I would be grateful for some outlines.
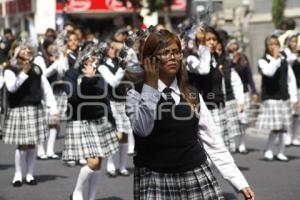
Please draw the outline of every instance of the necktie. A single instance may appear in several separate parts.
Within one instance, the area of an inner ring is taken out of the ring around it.
[[[172,102],[170,103],[175,104],[175,102],[171,95],[172,89],[167,87],[167,88],[164,89],[163,92],[166,96],[167,103],[168,102]]]

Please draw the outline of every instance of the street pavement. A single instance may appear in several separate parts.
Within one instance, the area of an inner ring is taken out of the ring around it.
[[[236,162],[255,192],[257,200],[300,200],[300,148],[294,147],[287,148],[286,153],[291,159],[288,163],[276,161],[269,162],[262,160],[263,152],[263,148],[266,143],[266,135],[256,130],[250,129],[248,131],[247,143],[250,151],[248,155],[233,154]],[[38,186],[32,186],[24,185],[20,188],[16,188],[12,187],[11,182],[14,172],[14,146],[4,144],[1,140],[0,145],[0,200],[68,200],[71,192],[74,187],[80,167],[81,166],[71,167],[67,167],[59,160],[37,161],[35,171],[38,182]],[[97,200],[133,200],[133,176],[127,177],[108,178],[103,169],[103,175],[98,191]],[[220,184],[226,199],[231,200],[243,199],[241,194],[237,194],[235,190],[216,172],[216,176]],[[58,140],[56,148],[60,154],[63,148],[63,138],[61,135]],[[131,156],[128,161],[131,172],[133,167]],[[105,160],[102,165],[105,170]]]

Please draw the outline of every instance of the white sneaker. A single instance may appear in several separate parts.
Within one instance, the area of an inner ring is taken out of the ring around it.
[[[299,139],[295,139],[293,140],[292,141],[292,145],[295,146],[300,146],[300,142]]]
[[[280,153],[275,157],[279,160],[282,161],[288,161],[289,160],[288,157],[287,158],[284,154]]]
[[[86,159],[80,159],[79,162],[80,165],[86,165],[87,163]]]
[[[76,166],[76,162],[73,160],[69,160],[71,161],[67,161],[66,164],[68,167],[72,167]]]
[[[266,152],[265,150],[264,157],[266,160],[273,160],[274,156],[272,151],[268,150]]]

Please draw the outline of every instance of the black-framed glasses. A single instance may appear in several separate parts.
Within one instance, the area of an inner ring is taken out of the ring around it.
[[[161,60],[167,60],[171,58],[172,58],[172,56],[176,59],[181,59],[182,57],[182,52],[178,49],[175,49],[171,50],[164,50],[163,52],[155,54],[158,55]]]

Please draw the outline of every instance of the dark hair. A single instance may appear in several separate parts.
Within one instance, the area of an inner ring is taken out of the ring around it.
[[[282,23],[281,28],[283,30],[294,30],[296,28],[296,24],[295,20],[291,18],[289,18],[285,19]]]
[[[213,33],[215,35],[218,42],[221,42],[219,34],[213,27],[207,26],[206,25],[205,32],[208,33]]]
[[[53,39],[47,38],[46,38],[43,43],[42,45],[44,50],[47,51],[47,48],[54,43]]]
[[[268,43],[269,43],[271,39],[273,39],[277,40],[277,41],[280,46],[280,43],[278,38],[279,37],[275,35],[271,35],[267,37],[266,38],[264,43],[265,47],[265,52],[264,53],[265,55],[269,53],[268,50]]]
[[[9,28],[5,28],[4,30],[4,34],[12,34],[12,30]]]
[[[165,30],[160,30],[159,32],[151,33],[145,41],[143,45],[142,51],[141,53],[142,57],[142,61],[143,63],[143,59],[153,56],[157,51],[163,48],[167,45],[167,46],[170,45],[175,42],[177,45],[180,51],[182,51],[181,43],[177,35],[169,31],[164,29]],[[191,104],[193,108],[195,108],[198,102],[197,101],[194,97],[193,94],[194,92],[188,87],[187,76],[186,68],[183,63],[182,61],[179,70],[176,75],[178,83],[178,86],[183,94],[184,98]],[[162,41],[163,43],[165,45],[162,45]]]

